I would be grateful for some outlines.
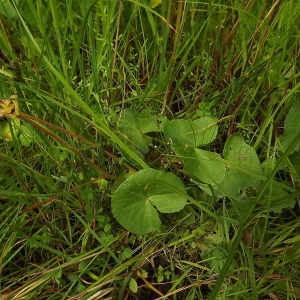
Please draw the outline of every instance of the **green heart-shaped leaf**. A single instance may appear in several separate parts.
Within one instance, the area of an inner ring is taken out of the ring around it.
[[[127,109],[123,110],[119,121],[118,128],[122,135],[123,140],[129,147],[133,151],[141,158],[144,159],[145,154],[149,151],[149,144],[151,143],[151,139],[146,133],[159,131],[159,127],[158,125],[156,116],[152,115],[151,111],[147,110],[137,111],[132,108]],[[130,160],[124,151],[121,148],[120,151],[123,151],[124,156]]]

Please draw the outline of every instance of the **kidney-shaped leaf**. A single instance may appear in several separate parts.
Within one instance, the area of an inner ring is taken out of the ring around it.
[[[150,110],[145,110],[137,111],[133,108],[123,109],[119,123],[118,128],[123,131],[130,130],[131,128],[135,128],[137,129],[142,133],[155,132],[159,131],[158,123],[157,122],[157,117],[152,114]]]
[[[219,191],[225,196],[231,197],[238,200],[248,187],[252,187],[258,189],[263,181],[258,177],[262,177],[263,173],[257,154],[253,147],[245,143],[242,137],[238,134],[230,137],[226,142],[223,153],[224,158],[228,161],[227,169],[224,180],[219,186]]]
[[[156,116],[153,116],[150,110],[145,110],[137,111],[133,108],[129,108],[123,110],[119,121],[118,128],[122,134],[121,138],[122,138],[125,144],[142,159],[144,159],[145,155],[149,150],[149,145],[151,142],[151,138],[145,134],[151,132],[155,132],[159,131],[159,127]],[[124,157],[131,160],[123,149],[120,149]]]
[[[213,141],[216,137],[218,129],[214,118],[209,117],[203,117],[195,121],[185,120],[172,120],[167,122],[164,127],[164,133],[167,139],[171,140],[175,146],[187,146],[198,147],[202,145],[205,145]]]
[[[185,188],[183,182],[174,174],[152,169],[146,169],[140,171],[126,179],[116,190],[112,198],[112,212],[117,221],[125,228],[129,231],[136,234],[145,234],[152,231],[159,230],[161,224],[157,210],[163,213],[171,213],[179,211],[186,205]]]

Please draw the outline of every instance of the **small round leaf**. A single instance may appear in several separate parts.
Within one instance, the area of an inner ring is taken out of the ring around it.
[[[134,278],[130,278],[129,285],[130,290],[134,293],[137,293],[138,289],[138,286],[136,280]]]

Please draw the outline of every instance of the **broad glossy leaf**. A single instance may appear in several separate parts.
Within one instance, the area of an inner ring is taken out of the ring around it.
[[[150,110],[144,110],[138,111],[132,108],[128,108],[128,109],[123,110],[121,116],[118,127],[119,129],[124,130],[132,128],[137,128],[141,133],[155,132],[159,130],[158,125],[156,121],[157,117],[152,114]]]
[[[172,120],[167,122],[164,127],[164,133],[167,139],[171,141],[176,147],[181,146],[186,146],[197,147],[208,144],[213,141],[216,137],[218,129],[216,123],[215,119],[208,117],[203,117],[195,121],[185,120]]]
[[[206,151],[198,149],[194,149],[194,151],[189,151],[188,158],[187,156],[183,157],[185,171],[193,177],[199,182],[208,184],[214,186],[222,182],[224,178],[226,169],[226,165],[223,161],[222,157],[218,154],[213,152]],[[181,154],[184,152],[180,152]]]
[[[112,198],[112,212],[117,221],[125,228],[129,231],[136,234],[145,234],[149,232],[159,230],[161,224],[157,210],[163,213],[171,213],[179,211],[184,208],[186,201],[184,184],[182,182],[176,175],[159,170],[149,169],[144,169],[131,176],[120,185],[115,192]]]
[[[249,187],[257,189],[261,186],[262,182],[261,178],[263,174],[259,159],[256,152],[254,148],[245,143],[242,137],[238,134],[232,136],[227,140],[224,148],[223,155],[224,159],[228,161],[226,172],[224,180],[218,187],[218,192],[224,196],[232,197],[232,198],[237,200],[242,199],[242,196]]]
[[[149,145],[151,141],[150,137],[146,135],[146,133],[159,131],[158,122],[157,124],[156,116],[153,116],[149,110],[143,110],[139,112],[131,108],[123,110],[119,121],[118,128],[123,135],[123,140],[129,147],[132,150],[141,158],[143,159],[145,154],[149,151]],[[123,154],[126,156],[126,153]]]
[[[157,116],[154,116],[152,112],[149,110],[142,110],[137,113],[135,110],[133,110],[134,114],[134,121],[137,128],[143,133],[155,132],[159,131],[159,129],[157,121]]]

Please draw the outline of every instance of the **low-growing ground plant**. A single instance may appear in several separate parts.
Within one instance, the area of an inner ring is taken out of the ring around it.
[[[116,1],[7,0],[0,3],[0,244],[0,299],[252,299],[298,299],[300,294],[299,233],[300,132],[299,75],[299,5],[292,1],[207,1],[144,1],[138,0]]]

